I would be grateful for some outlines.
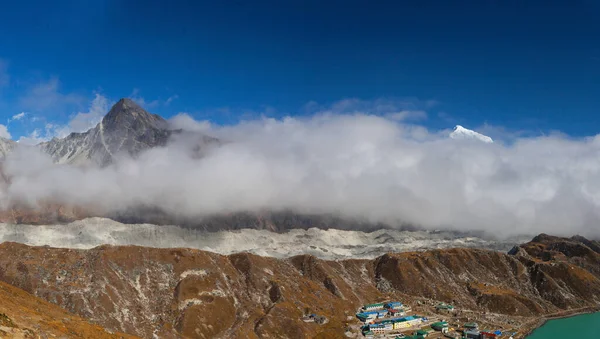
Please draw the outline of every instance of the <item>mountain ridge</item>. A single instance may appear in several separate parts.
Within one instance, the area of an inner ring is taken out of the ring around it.
[[[454,322],[478,321],[482,327],[491,324],[496,328],[518,328],[521,337],[545,315],[597,308],[600,302],[600,272],[594,269],[600,259],[600,255],[578,239],[556,238],[537,238],[518,246],[509,253],[478,249],[459,248],[385,254],[375,259],[322,260],[310,255],[300,255],[285,259],[268,258],[246,253],[231,254],[226,256],[204,251],[181,248],[162,249],[134,246],[101,246],[87,250],[60,249],[47,247],[35,247],[14,243],[0,243],[0,280],[22,289],[110,329],[149,338],[155,335],[161,338],[259,338],[264,337],[291,338],[308,337],[319,338],[344,337],[359,305],[386,300],[401,300],[419,314],[436,314],[435,306],[439,302],[452,303],[458,310]],[[329,321],[326,325],[304,324],[302,316],[306,311],[327,317]]]

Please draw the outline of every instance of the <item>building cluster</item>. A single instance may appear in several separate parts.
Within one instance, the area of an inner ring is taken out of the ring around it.
[[[387,302],[389,303],[384,303],[368,304],[363,306],[360,312],[355,315],[361,322],[366,323],[373,323],[375,320],[392,316],[403,316],[407,312],[411,310],[400,302]]]
[[[465,323],[459,331],[450,327],[449,323],[443,320],[434,322],[424,327],[419,325],[429,321],[426,317],[415,315],[406,315],[410,308],[398,301],[387,302],[364,305],[355,316],[365,325],[361,327],[362,333],[366,338],[372,338],[376,336],[395,337],[395,339],[420,339],[427,338],[432,332],[437,331],[441,332],[445,337],[452,338],[477,339],[495,339],[502,335],[501,331],[497,331],[481,330],[476,322]],[[441,310],[454,311],[454,306],[445,303],[441,303],[436,306],[437,311]],[[415,325],[416,328],[412,335],[404,334],[397,334],[401,331],[408,330]]]
[[[395,302],[380,303],[364,305],[359,313],[355,316],[366,325],[362,329],[363,334],[367,337],[388,332],[394,330],[399,330],[423,323],[423,317],[416,315],[406,316],[405,313],[411,310],[400,302],[394,301]]]

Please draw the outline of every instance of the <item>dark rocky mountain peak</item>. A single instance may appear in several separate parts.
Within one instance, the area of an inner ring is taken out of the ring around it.
[[[140,106],[132,100],[128,98],[122,98],[114,105],[103,119],[102,123],[104,130],[121,129],[138,130],[148,128],[158,128],[162,129],[167,128],[167,122],[161,117],[155,114],[151,114],[146,111]]]
[[[197,133],[184,133],[170,129],[167,121],[158,115],[149,113],[131,99],[127,98],[122,98],[114,105],[97,126],[83,133],[72,133],[64,139],[54,139],[46,143],[39,144],[42,150],[49,154],[56,163],[66,163],[80,165],[94,165],[105,166],[113,162],[114,158],[121,155],[135,157],[142,152],[153,148],[166,146],[172,136],[176,135],[179,142],[184,142],[190,149],[194,156],[202,156],[203,150],[209,146],[219,144],[217,139],[208,137]]]

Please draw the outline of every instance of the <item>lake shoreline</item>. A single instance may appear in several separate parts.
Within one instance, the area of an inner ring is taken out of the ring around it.
[[[537,320],[536,325],[532,327],[526,331],[523,337],[525,339],[529,337],[533,332],[544,325],[551,320],[561,319],[573,317],[580,315],[593,313],[600,312],[600,304],[595,306],[591,306],[560,312],[560,314],[552,314],[541,318]]]

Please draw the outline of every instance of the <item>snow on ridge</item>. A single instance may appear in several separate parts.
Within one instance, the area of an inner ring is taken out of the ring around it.
[[[460,125],[455,125],[453,132],[450,133],[450,138],[455,139],[473,139],[481,141],[485,143],[493,143],[492,138],[469,129],[465,128]]]
[[[0,223],[0,242],[11,241],[34,246],[48,245],[53,247],[87,249],[105,244],[114,245],[134,245],[161,248],[183,247],[204,250],[226,255],[243,252],[250,252],[258,255],[284,258],[302,254],[309,254],[325,259],[363,258],[370,259],[389,252],[399,252],[452,247],[473,247],[507,251],[515,245],[528,239],[514,239],[499,241],[490,240],[443,231],[405,231],[385,229],[372,232],[330,229],[294,229],[281,233],[275,233],[267,230],[247,229],[228,231],[209,232],[175,226],[161,226],[149,224],[123,224],[110,219],[98,218],[90,218],[63,225],[17,225]],[[207,272],[199,271],[182,272],[182,279],[191,274],[202,276]]]

